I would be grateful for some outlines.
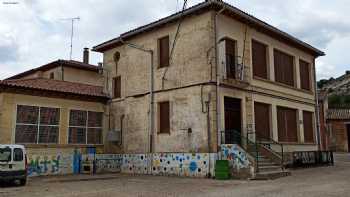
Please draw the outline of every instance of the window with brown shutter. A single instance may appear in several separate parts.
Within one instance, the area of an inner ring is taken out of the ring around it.
[[[169,36],[164,36],[166,37],[161,38],[158,40],[159,50],[159,68],[161,68],[169,66]]]
[[[268,104],[261,103],[255,102],[254,105],[255,125],[255,130],[257,137],[263,140],[268,140],[271,138],[270,129],[270,105]]]
[[[274,49],[274,63],[275,77],[275,81],[281,83],[291,86],[295,87],[294,78],[294,57],[278,50],[276,49]]]
[[[167,100],[167,102],[160,102],[159,105],[159,133],[170,133],[170,104]]]
[[[307,90],[311,90],[310,77],[310,64],[302,60],[299,61],[300,69],[300,75],[301,89]]]
[[[277,112],[278,132],[278,136],[279,142],[298,142],[298,136],[297,131],[298,133],[297,124],[298,126],[297,117],[297,110],[283,107],[277,107]]]
[[[228,78],[230,78],[235,79],[236,77],[236,41],[230,40],[231,39],[226,39],[225,41],[225,45],[226,63],[226,73]]]
[[[315,141],[314,135],[313,118],[313,112],[303,111],[303,116],[304,134],[304,138],[306,143],[314,143]]]
[[[121,98],[121,76],[116,76],[118,77],[113,78],[113,98]]]
[[[264,79],[268,79],[267,57],[267,47],[266,45],[261,43],[254,40],[252,40],[252,56],[253,72],[254,76],[259,77]]]

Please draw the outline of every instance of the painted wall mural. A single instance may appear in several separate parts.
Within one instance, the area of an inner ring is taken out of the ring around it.
[[[208,153],[170,153],[158,153],[156,154],[128,154],[123,156],[122,171],[123,173],[144,174],[160,175],[169,176],[176,176],[199,177],[206,177],[209,173],[209,163],[210,159],[215,157],[209,157]]]
[[[232,167],[238,170],[244,168],[249,168],[250,164],[247,154],[242,148],[237,145],[232,145],[224,144],[226,145],[221,145],[221,153],[222,159],[227,160],[229,160]]]
[[[111,172],[109,173],[121,172],[121,168],[123,159],[122,155],[114,154],[97,154],[95,157],[96,168],[96,172],[99,173],[104,173]]]
[[[66,155],[59,154],[55,155],[29,155],[28,158],[28,176],[34,176],[51,175],[66,174],[70,174],[73,172],[72,163],[72,155]]]

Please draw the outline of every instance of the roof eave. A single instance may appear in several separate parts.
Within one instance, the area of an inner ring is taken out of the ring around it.
[[[296,44],[308,51],[316,57],[325,56],[324,52],[286,33],[258,19],[257,18],[246,13],[233,6],[223,2],[211,1],[207,1],[190,8],[183,13],[184,16],[190,15],[203,9],[211,6],[215,9],[221,9],[223,6],[231,12],[238,15],[248,21],[282,37],[287,40]],[[116,38],[110,40],[96,46],[94,46],[92,50],[96,52],[104,52],[108,50],[117,46],[122,45],[120,38],[126,39],[146,31],[149,31],[153,29],[166,24],[172,22],[182,16],[181,12],[177,13],[149,24],[136,29],[125,33]]]

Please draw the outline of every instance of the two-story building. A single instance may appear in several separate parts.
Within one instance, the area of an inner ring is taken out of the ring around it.
[[[110,108],[114,113],[114,126],[116,130],[122,130],[122,145],[113,147],[124,153],[158,153],[162,152],[211,153],[218,152],[222,144],[245,144],[247,140],[269,142],[269,146],[284,144],[284,152],[318,150],[315,86],[315,59],[326,54],[302,41],[222,1],[208,0],[183,11],[130,31],[94,47],[94,51],[103,53],[104,58],[103,67],[113,78],[107,81],[109,94],[113,97]]]

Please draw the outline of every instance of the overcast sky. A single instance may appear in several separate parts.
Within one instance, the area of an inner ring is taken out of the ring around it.
[[[166,16],[180,9],[183,0],[90,0],[0,0],[0,80],[13,75],[58,59],[69,59],[70,34],[71,22],[61,19],[80,16],[81,20],[76,22],[74,42],[73,59],[82,60],[82,50],[85,46],[90,48],[102,42],[118,36],[124,32]],[[350,1],[346,0],[248,0],[227,0],[227,2],[279,28],[301,39],[326,52],[327,56],[317,59],[317,78],[328,78],[332,76],[338,76],[350,69],[350,63],[347,59],[350,55]],[[102,59],[100,54],[94,53],[91,56],[91,63],[96,64]],[[190,6],[205,0],[188,0]]]

